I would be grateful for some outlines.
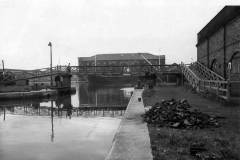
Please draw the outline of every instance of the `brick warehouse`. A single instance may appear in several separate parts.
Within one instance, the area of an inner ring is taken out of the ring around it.
[[[154,65],[158,65],[160,63],[161,65],[165,65],[165,57],[166,56],[162,55],[159,56],[148,53],[115,53],[111,54],[99,54],[89,57],[79,57],[78,60],[78,65],[81,66],[94,66],[96,62],[96,66],[119,66],[138,65],[146,65],[150,64],[142,57],[144,57]]]
[[[226,79],[236,80],[240,80],[240,6],[226,6],[198,33],[197,52],[197,60],[215,72],[222,76]]]
[[[89,57],[78,57],[78,63],[79,67],[83,66],[83,70],[84,68],[88,70],[88,71],[92,70],[90,71],[103,74],[99,77],[94,77],[94,75],[85,76],[83,75],[79,77],[80,79],[85,80],[87,79],[88,81],[96,83],[100,82],[107,82],[110,80],[102,77],[106,76],[114,78],[119,81],[119,75],[123,76],[126,75],[135,75],[138,73],[149,71],[152,71],[153,68],[144,68],[144,65],[159,65],[159,63],[164,66],[165,64],[165,55],[155,55],[148,53],[112,53],[110,54],[97,54],[93,56]],[[137,80],[135,79],[130,77],[129,81],[133,80]],[[96,66],[98,68],[93,68],[92,66]],[[114,82],[113,78],[110,81]],[[95,82],[97,78],[98,82]],[[125,78],[127,81],[126,77]]]

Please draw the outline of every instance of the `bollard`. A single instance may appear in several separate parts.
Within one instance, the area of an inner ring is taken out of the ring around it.
[[[138,98],[138,102],[141,102],[141,98]]]

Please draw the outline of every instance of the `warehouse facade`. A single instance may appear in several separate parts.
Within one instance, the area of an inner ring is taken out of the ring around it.
[[[240,80],[240,6],[226,6],[198,33],[197,52],[197,60],[201,63],[220,75],[227,79],[236,80]]]
[[[148,53],[113,53],[111,54],[97,54],[93,56],[89,57],[79,57],[78,60],[78,65],[81,66],[120,66],[139,65],[149,65],[149,63],[144,59],[147,59],[150,63],[154,65],[158,65],[160,63],[161,65],[165,65],[165,57],[166,56],[162,55],[159,56]]]

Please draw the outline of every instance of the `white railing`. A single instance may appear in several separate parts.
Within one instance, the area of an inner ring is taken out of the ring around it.
[[[200,78],[198,77],[197,76],[192,70],[183,63],[181,63],[180,66],[181,70],[183,74],[190,84],[191,86],[197,90],[199,90],[199,84]]]
[[[217,80],[213,80],[203,79],[198,76],[187,66],[183,63],[182,62],[180,66],[183,74],[186,78],[192,87],[196,89],[196,91],[201,92],[205,92],[207,91],[214,94],[219,98],[226,100],[229,100],[230,96],[230,82],[228,81],[223,80],[222,78],[218,76],[213,72],[214,76]],[[212,72],[207,71],[205,73],[210,73]],[[204,68],[202,67],[201,69],[203,70]],[[198,71],[199,67],[198,69],[194,68]]]
[[[230,97],[230,85],[229,81],[212,80],[200,80],[199,85],[199,90],[202,91],[207,91],[211,93],[213,93],[218,97],[222,99],[228,100]]]
[[[205,66],[198,62],[194,62],[192,65],[193,68],[200,74],[201,78],[208,80],[217,80],[224,81],[225,79],[223,77],[216,73],[211,70]]]

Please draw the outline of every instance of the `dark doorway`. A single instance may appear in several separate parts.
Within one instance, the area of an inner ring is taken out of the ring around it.
[[[218,73],[218,68],[217,70],[218,66],[218,63],[216,59],[213,59],[213,61],[211,63],[210,69],[215,72]]]

